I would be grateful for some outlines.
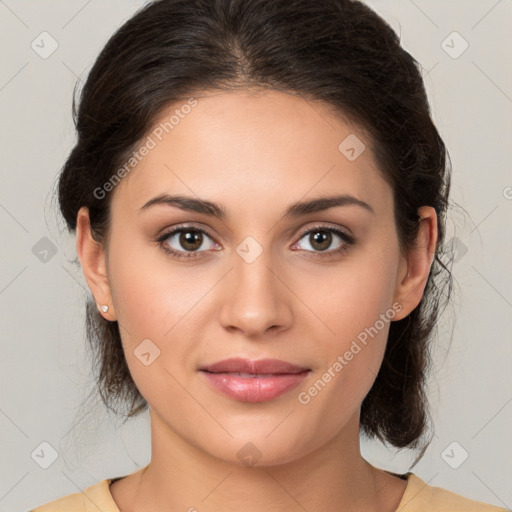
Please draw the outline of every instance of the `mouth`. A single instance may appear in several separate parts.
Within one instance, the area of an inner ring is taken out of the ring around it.
[[[310,373],[311,369],[292,364],[285,361],[270,359],[252,361],[247,359],[239,358],[231,358],[200,368],[201,374],[205,376],[210,386],[216,391],[233,399],[244,402],[263,402],[271,400],[280,396],[301,384]]]
[[[206,371],[212,373],[239,373],[245,376],[263,376],[268,375],[297,374],[311,369],[299,366],[285,361],[274,359],[251,360],[243,358],[229,358],[200,368],[201,371]]]
[[[281,373],[257,374],[242,372],[211,372],[204,370],[208,373],[235,376],[246,378],[267,378],[286,375],[295,375],[298,373]]]

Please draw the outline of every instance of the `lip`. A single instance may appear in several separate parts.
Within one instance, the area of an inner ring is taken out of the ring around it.
[[[291,364],[285,361],[274,359],[266,359],[253,361],[241,358],[231,358],[200,368],[200,372],[204,375],[210,385],[217,391],[236,400],[246,402],[262,402],[271,400],[298,386],[310,374],[310,369]],[[242,373],[247,375],[238,375]]]
[[[294,365],[285,361],[274,359],[264,359],[252,361],[244,358],[229,358],[201,368],[200,370],[216,373],[236,372],[240,372],[256,374],[296,374],[308,370],[308,368]]]

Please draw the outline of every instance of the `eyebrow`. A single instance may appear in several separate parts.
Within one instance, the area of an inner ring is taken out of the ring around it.
[[[338,195],[321,197],[307,201],[298,201],[289,206],[283,216],[284,219],[300,217],[301,216],[326,210],[333,207],[352,206],[358,206],[375,215],[375,212],[369,204],[349,194]],[[208,215],[223,220],[228,218],[226,211],[220,204],[206,200],[180,195],[175,195],[161,194],[147,201],[138,211],[143,211],[155,205],[165,205],[178,207],[183,210]]]

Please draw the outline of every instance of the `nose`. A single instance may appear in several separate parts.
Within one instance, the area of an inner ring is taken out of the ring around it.
[[[224,328],[230,331],[238,331],[247,337],[257,338],[267,335],[271,332],[275,334],[290,327],[293,321],[293,293],[290,289],[285,275],[279,272],[273,263],[269,251],[263,251],[254,261],[250,262],[237,254],[234,254],[233,261],[234,266],[227,276],[223,288],[222,305],[220,311],[220,321]]]

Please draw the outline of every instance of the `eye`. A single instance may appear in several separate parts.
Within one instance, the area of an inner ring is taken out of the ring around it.
[[[179,225],[161,235],[157,240],[159,244],[166,253],[177,259],[188,259],[200,257],[197,253],[212,250],[219,250],[220,246],[214,241],[212,236],[205,230],[198,227]],[[335,257],[347,251],[355,243],[356,239],[351,235],[340,229],[328,226],[320,225],[303,232],[299,241],[305,239],[306,252],[312,252],[315,257]],[[335,247],[328,250],[337,239],[342,241]],[[298,245],[296,242],[292,248]]]
[[[321,225],[308,230],[301,234],[301,238],[306,240],[305,244],[307,252],[319,253],[314,256],[327,257],[333,257],[347,251],[355,242],[355,238],[347,233],[340,229]],[[338,242],[337,246],[328,250],[336,240],[336,238],[341,239],[341,243]]]
[[[168,231],[158,238],[157,242],[161,245],[165,252],[171,254],[178,259],[183,258],[192,258],[197,257],[195,253],[211,250],[215,246],[219,246],[214,242],[207,242],[213,240],[211,236],[204,230],[196,227],[186,226],[179,226]]]

